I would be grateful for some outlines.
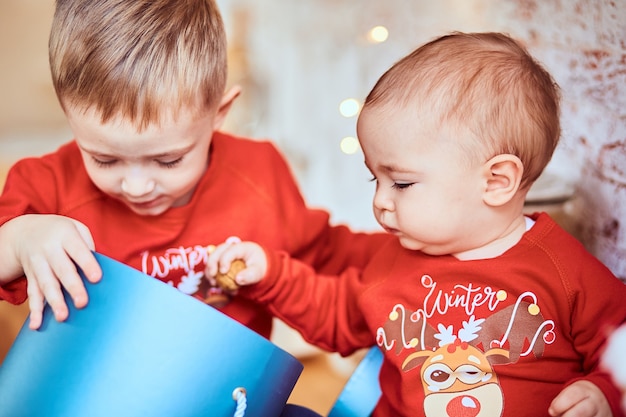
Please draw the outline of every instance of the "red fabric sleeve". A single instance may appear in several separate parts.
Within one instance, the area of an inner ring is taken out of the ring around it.
[[[286,161],[271,143],[267,141],[266,145],[272,149],[265,154],[265,159],[272,172],[269,181],[273,181],[273,189],[265,190],[273,202],[274,208],[284,220],[284,229],[272,231],[281,235],[277,240],[286,240],[283,246],[273,246],[258,242],[275,250],[285,250],[292,257],[314,267],[319,274],[338,274],[351,266],[364,267],[380,246],[394,238],[392,235],[382,232],[374,233],[355,233],[346,225],[331,225],[328,211],[308,207],[305,202],[295,179]],[[264,183],[265,180],[255,179],[258,184]]]
[[[4,285],[0,287],[0,300],[4,300],[14,305],[21,304],[26,301],[27,297],[27,282],[25,278],[19,278]]]
[[[350,267],[342,273],[340,277],[327,275],[316,275],[314,269],[303,263],[290,258],[285,252],[266,251],[268,262],[268,271],[265,278],[255,285],[240,289],[242,295],[267,305],[272,313],[300,332],[305,340],[325,350],[336,352],[346,356],[363,347],[372,346],[375,342],[374,337],[369,330],[358,305],[358,294],[365,287],[361,279],[360,269]]]
[[[588,285],[584,289],[578,289],[576,298],[572,300],[573,308],[572,325],[572,335],[576,349],[583,357],[583,368],[587,374],[582,379],[592,382],[602,390],[608,401],[615,417],[623,417],[625,413],[621,409],[621,395],[619,390],[614,384],[610,375],[602,370],[600,364],[603,351],[609,334],[618,326],[626,321],[625,310],[623,306],[626,286],[620,281],[614,278],[609,270],[597,260],[581,253],[579,257],[573,256],[572,263],[583,278],[576,282],[584,282],[585,279],[594,280],[603,285]],[[578,379],[568,382],[569,385]],[[583,263],[576,259],[584,259]]]

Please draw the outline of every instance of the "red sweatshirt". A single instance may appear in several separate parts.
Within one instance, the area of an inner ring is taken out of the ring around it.
[[[596,384],[606,395],[615,416],[619,416],[619,393],[608,377],[598,369],[600,354],[608,332],[626,320],[626,286],[547,215],[534,215],[536,223],[513,248],[493,259],[462,261],[450,256],[432,256],[402,248],[396,239],[383,246],[363,272],[351,268],[341,277],[315,276],[314,271],[280,253],[268,250],[270,261],[268,274],[259,284],[243,289],[241,293],[264,303],[278,316],[301,331],[307,340],[324,348],[347,355],[356,349],[377,344],[385,354],[380,376],[382,397],[373,416],[486,416],[547,416],[550,403],[565,386],[578,379],[586,379]]]
[[[353,233],[344,226],[330,226],[328,212],[308,208],[284,159],[271,143],[238,138],[217,132],[212,139],[209,167],[198,185],[190,202],[186,206],[172,208],[156,218],[137,215],[120,202],[110,198],[94,186],[87,175],[76,142],[68,143],[55,152],[42,157],[25,159],[17,163],[9,172],[0,202],[0,225],[17,216],[27,213],[50,213],[72,217],[88,226],[94,238],[97,251],[172,285],[184,292],[221,308],[223,312],[267,337],[271,328],[271,316],[262,308],[240,297],[230,299],[218,289],[209,287],[203,276],[207,246],[221,243],[231,236],[257,241],[270,248],[283,251],[327,273],[338,273],[350,265],[363,266],[375,248],[388,239],[385,234],[370,235]],[[20,304],[26,299],[26,280],[22,278],[0,288],[0,298]]]

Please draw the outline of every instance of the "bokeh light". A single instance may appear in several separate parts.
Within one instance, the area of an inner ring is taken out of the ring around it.
[[[339,110],[341,115],[345,117],[352,117],[359,113],[360,105],[359,101],[353,98],[349,98],[342,101],[339,106]]]
[[[360,146],[357,139],[356,138],[351,136],[347,136],[342,139],[340,143],[340,147],[343,153],[350,155],[356,153],[360,148]]]
[[[388,39],[389,33],[387,28],[379,25],[372,28],[368,33],[367,37],[370,42],[375,43],[380,43],[384,42]]]

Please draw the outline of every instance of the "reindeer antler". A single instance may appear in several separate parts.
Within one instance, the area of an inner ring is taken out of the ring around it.
[[[439,340],[439,347],[449,344],[453,343],[457,337],[453,333],[453,326],[451,325],[446,327],[442,324],[438,324],[439,333],[435,334],[434,337]]]
[[[481,329],[481,325],[486,319],[476,319],[473,314],[468,321],[463,321],[462,325],[462,329],[458,330],[458,336],[461,341],[468,342],[472,341],[478,337],[478,333]]]

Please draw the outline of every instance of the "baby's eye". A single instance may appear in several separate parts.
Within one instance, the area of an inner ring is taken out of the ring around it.
[[[392,188],[401,190],[406,189],[413,185],[415,183],[402,183],[394,182]]]
[[[182,157],[171,161],[157,161],[157,163],[161,166],[165,168],[173,168],[177,166],[181,162],[183,158]]]

